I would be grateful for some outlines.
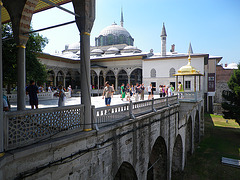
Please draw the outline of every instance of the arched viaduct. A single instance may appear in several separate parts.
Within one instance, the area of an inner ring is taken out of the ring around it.
[[[0,162],[0,179],[93,179],[111,179],[120,180],[137,179],[141,180],[160,179],[171,179],[179,174],[184,168],[187,157],[192,154],[203,133],[203,101],[192,103],[179,103],[137,116],[135,119],[131,118],[116,122],[110,125],[104,125],[94,130],[86,132],[82,131],[69,134],[65,132],[61,135],[57,135],[51,139],[18,149],[13,150],[8,152]]]

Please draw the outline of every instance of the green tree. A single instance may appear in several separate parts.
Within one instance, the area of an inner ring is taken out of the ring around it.
[[[238,69],[236,69],[228,82],[228,87],[231,89],[223,91],[222,95],[223,97],[226,101],[222,103],[222,108],[224,109],[223,114],[224,114],[224,118],[229,119],[235,119],[238,124],[240,125],[240,62],[238,65]]]
[[[46,67],[38,60],[37,56],[37,52],[41,52],[48,42],[48,39],[43,37],[37,33],[31,33],[30,35],[29,33],[29,38],[26,47],[26,81],[28,82],[31,80],[35,80],[39,85],[44,83],[45,81],[46,83],[47,74]],[[17,49],[16,44],[13,38],[13,33],[11,23],[7,23],[9,24],[4,24],[2,28],[3,36],[3,81],[4,85],[7,85],[8,93],[10,92],[10,87],[15,84],[16,84],[17,78],[16,73],[17,75]]]

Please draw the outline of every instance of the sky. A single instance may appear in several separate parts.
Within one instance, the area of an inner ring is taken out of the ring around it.
[[[156,54],[161,52],[161,39],[160,37],[163,23],[165,24],[167,35],[167,51],[170,51],[171,45],[175,43],[175,51],[182,53],[187,53],[190,41],[194,53],[207,53],[213,56],[219,56],[223,57],[220,63],[240,63],[240,0],[96,0],[96,16],[91,34],[91,45],[95,46],[95,39],[99,34],[101,30],[115,22],[120,26],[121,8],[123,8],[124,22],[124,26],[134,39],[134,45],[144,52],[149,52],[152,48]],[[49,38],[49,42],[43,51],[47,53],[53,54],[57,51],[61,52],[65,47],[65,45],[75,43],[80,41],[79,31],[75,23],[73,24],[40,32],[41,36]],[[50,9],[33,15],[32,24],[33,29],[35,30],[75,20],[74,16],[56,8]],[[62,6],[74,12],[71,2]]]

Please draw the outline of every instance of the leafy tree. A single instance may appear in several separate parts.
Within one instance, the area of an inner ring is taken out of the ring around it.
[[[224,90],[222,94],[223,98],[227,101],[222,103],[222,108],[224,109],[223,114],[224,114],[224,118],[229,119],[235,119],[238,124],[240,125],[240,62],[238,65],[238,69],[236,69],[228,82],[228,88],[229,86],[230,90]]]
[[[31,80],[35,80],[39,85],[45,82],[47,77],[47,73],[46,68],[37,58],[37,52],[41,52],[48,42],[48,39],[43,37],[37,33],[31,33],[30,35],[29,33],[29,38],[26,47],[26,79],[28,83]],[[13,34],[11,22],[3,25],[3,47],[3,81],[4,85],[7,85],[8,92],[9,94],[10,90],[11,85],[12,85],[16,84],[17,78],[17,49],[16,44],[13,38]]]

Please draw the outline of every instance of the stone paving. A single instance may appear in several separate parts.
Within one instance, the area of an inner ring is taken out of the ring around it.
[[[39,100],[39,108],[43,108],[58,107],[58,97],[55,98],[50,100]],[[105,105],[105,99],[102,99],[102,96],[98,96],[94,97],[91,97],[91,101],[93,106],[94,104],[96,108],[100,107],[104,107]],[[67,99],[65,103],[65,107],[66,106],[76,105],[81,103],[81,98],[79,97],[72,97]],[[111,105],[115,105],[119,104],[128,103],[125,98],[123,101],[121,100],[120,95],[114,95],[111,102]],[[16,111],[17,109],[17,103],[11,103],[11,111]],[[31,109],[31,107],[29,104],[29,102],[26,102],[26,109]],[[148,95],[145,95],[144,98],[146,100],[148,99]],[[159,98],[159,95],[154,95],[154,98]],[[130,99],[134,102],[135,102],[135,98],[133,97]]]

